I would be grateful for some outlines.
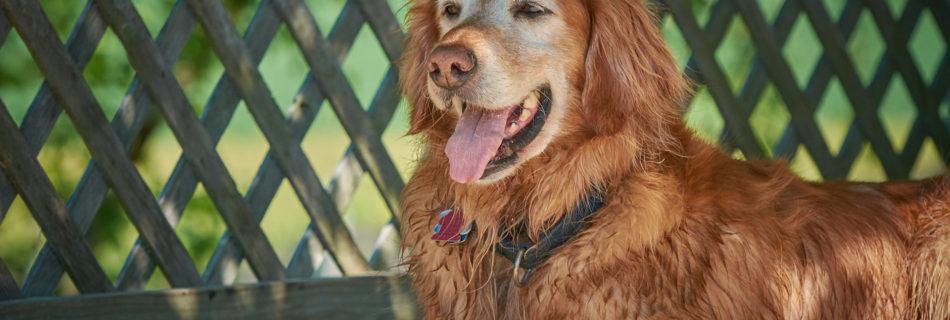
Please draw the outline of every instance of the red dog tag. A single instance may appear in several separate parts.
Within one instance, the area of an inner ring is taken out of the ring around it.
[[[467,237],[467,235],[471,229],[471,224],[462,231],[462,226],[464,222],[463,214],[461,210],[448,209],[440,213],[439,221],[434,229],[434,233],[431,239],[438,241],[446,241],[452,244],[464,241]]]

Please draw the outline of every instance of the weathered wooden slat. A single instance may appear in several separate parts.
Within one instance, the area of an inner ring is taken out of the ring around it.
[[[330,96],[331,103],[353,142],[346,156],[356,156],[374,180],[394,216],[398,227],[398,197],[403,185],[401,178],[388,156],[380,158],[379,155],[388,155],[378,139],[385,124],[381,127],[366,120],[366,116],[358,106],[358,101],[346,85],[346,81],[339,66],[328,63],[322,72],[317,66],[324,66],[317,61],[330,61],[324,56],[317,55],[327,52],[325,41],[318,36],[314,42],[309,42],[307,34],[320,34],[312,16],[295,16],[304,21],[292,22],[293,12],[301,12],[307,8],[300,1],[294,1],[288,5],[282,2],[279,10],[287,21],[291,31],[301,48],[310,66],[323,76],[317,78],[328,93],[346,93],[338,97]],[[379,38],[401,38],[402,34],[387,4],[361,2],[364,16],[369,15],[370,23]],[[311,255],[313,251],[308,249],[307,238],[313,234],[308,231],[296,249],[292,265],[298,261],[311,259],[299,259],[301,255]],[[384,166],[382,174],[363,158],[364,153],[376,156],[375,162],[379,162]],[[359,175],[350,175],[351,182],[347,184],[354,187],[346,193],[351,194],[358,182]],[[393,45],[391,50],[387,49],[387,54],[392,61],[398,58],[398,53],[392,51],[399,48]],[[368,133],[372,131],[378,132],[369,139],[355,135]],[[371,145],[365,146],[359,142],[365,139]],[[394,108],[396,103],[394,99],[390,105]],[[392,89],[395,90],[395,82],[393,78]],[[363,171],[354,167],[353,172]],[[392,115],[385,116],[387,121]],[[385,92],[385,86],[379,92]],[[342,182],[335,178],[333,182]],[[347,164],[346,159],[341,164]]]
[[[739,107],[744,110],[750,118],[746,118],[746,121],[750,121],[751,115],[765,90],[769,82],[768,78],[768,74],[763,62],[761,56],[757,55],[754,59],[749,73],[739,94]],[[776,41],[784,46],[800,11],[798,5],[793,1],[786,1],[781,9],[773,25],[774,35]],[[725,141],[733,139],[728,136],[728,131],[723,130],[722,137]]]
[[[805,91],[810,100],[817,101],[822,97],[828,88],[830,81],[834,75],[834,71],[830,57],[824,51],[810,77],[807,85]],[[848,0],[837,22],[836,30],[847,40],[854,32],[862,12],[863,12],[861,0]],[[832,29],[826,32],[834,32]],[[789,1],[793,3],[798,1]]]
[[[865,140],[861,131],[856,123],[852,122],[851,127],[846,135],[845,140],[836,158],[836,159],[844,168],[845,166],[850,170],[855,160],[860,154],[864,146]]]
[[[217,154],[209,136],[204,130],[191,108],[186,96],[171,71],[162,60],[158,47],[149,34],[145,25],[129,0],[97,0],[105,18],[125,48],[131,64],[142,80],[147,91],[159,108],[182,148],[182,152],[191,165],[210,196],[228,228],[235,234],[247,254],[250,266],[260,280],[265,281],[284,280],[287,274],[276,254],[237,188],[236,184],[225,167],[223,160]]]
[[[722,1],[717,1],[713,8],[706,26],[703,27],[705,38],[709,40],[709,47],[714,48],[719,46],[724,38],[728,27],[732,21],[735,15],[735,7],[732,0],[726,0]],[[696,62],[695,53],[689,57],[689,59],[683,71],[688,78],[692,80],[690,83],[692,92],[697,92],[705,83],[702,73]],[[733,149],[735,142],[729,135],[728,130],[724,130],[721,134],[723,137],[722,141],[725,147]],[[696,97],[693,93],[680,107],[681,113],[685,113]],[[670,13],[664,0],[662,5],[664,15]]]
[[[352,40],[346,41],[341,41],[344,39],[355,39],[365,22],[365,19],[353,0],[347,0],[343,7],[340,14],[335,22],[328,35],[333,52],[339,57],[343,57],[347,56],[352,46]],[[273,10],[272,6],[269,10]],[[275,15],[277,11],[273,11]],[[342,59],[338,60],[342,63]]]
[[[708,47],[715,48],[719,46],[725,35],[727,29],[734,17],[735,13],[735,6],[731,0],[727,0],[716,2],[711,10],[712,12],[707,23],[703,28],[704,38],[709,40]],[[692,93],[698,91],[700,87],[706,84],[706,80],[697,64],[695,51],[689,58],[683,73],[691,80],[690,84]],[[731,150],[736,148],[736,140],[731,138],[728,128],[726,128],[720,133],[722,146],[724,149]],[[689,97],[683,104],[679,106],[681,113],[685,113],[696,97],[695,93]],[[665,1],[659,0],[657,2],[662,3],[660,10],[662,20],[669,12]]]
[[[950,4],[945,1],[935,0],[924,0],[928,6],[935,17],[943,17],[950,16]],[[941,32],[945,42],[950,42],[950,22],[946,21],[946,19],[935,19],[938,27]]]
[[[176,226],[186,206],[197,188],[198,180],[191,166],[184,157],[180,157],[173,172],[160,194],[159,203],[171,224]],[[201,115],[201,122],[215,145],[219,142],[240,100],[233,84],[226,75],[222,75]],[[120,273],[116,280],[116,286],[121,290],[134,290],[143,288],[153,273],[155,265],[148,257],[146,249],[139,238],[133,246]],[[268,8],[264,9],[259,7],[246,32],[245,39],[252,53],[255,64],[260,63],[266,49],[276,34],[280,26],[279,18]],[[180,0],[175,7],[181,11],[190,25],[195,24],[189,8]],[[175,26],[176,22],[170,17],[165,26]],[[159,36],[159,47],[164,47]],[[255,204],[250,203],[253,212]],[[266,4],[267,0],[261,3]]]
[[[769,32],[764,31],[771,30],[771,26],[767,24],[757,4],[749,1],[738,1],[737,5],[740,13],[748,28],[757,32],[750,32],[751,41],[761,55],[776,88],[782,96],[788,108],[799,137],[803,142],[824,176],[838,176],[841,171],[834,159],[829,153],[827,145],[822,137],[813,117],[814,105],[810,103],[799,88],[789,66],[782,56],[781,51]]]
[[[891,79],[891,75],[895,73],[894,64],[882,58],[875,76],[872,80],[868,90],[871,100],[876,104],[872,106],[874,110],[878,109]],[[841,149],[837,157],[839,163],[851,165],[857,158],[864,146],[865,140],[863,135],[855,120],[853,120]]]
[[[876,112],[879,108],[884,94],[896,70],[893,61],[887,57],[891,51],[885,51],[873,76],[867,91],[873,103],[869,108]],[[853,120],[840,151],[836,158],[843,167],[850,168],[861,151],[866,140],[857,122]],[[901,19],[901,24],[916,24],[922,12],[923,7],[919,1],[910,1],[905,7]],[[856,21],[864,6],[851,10],[852,3],[860,3],[860,1],[850,0],[845,10],[845,15],[851,17]],[[828,79],[830,79],[830,62],[822,58],[823,66],[828,68]],[[912,166],[913,162],[902,161],[908,169]],[[827,86],[827,80],[822,84],[816,84],[822,86]],[[849,33],[842,32],[847,39]],[[816,77],[819,75],[816,70]]]
[[[90,162],[87,166],[82,178],[67,202],[67,209],[81,230],[87,232],[105,197],[108,190],[108,185],[95,163]],[[124,148],[128,150],[142,129],[152,109],[152,104],[136,76],[112,120],[111,124]],[[177,2],[169,14],[167,21],[157,38],[166,65],[172,65],[179,55],[193,29],[195,24],[184,5]],[[23,287],[23,293],[27,296],[37,296],[52,295],[62,276],[63,270],[48,246],[44,246],[37,258]],[[105,23],[101,18],[98,8],[94,1],[89,4],[97,9],[88,11],[89,16],[95,16],[95,21],[100,21],[104,30]],[[172,221],[166,208],[160,204],[167,220]]]
[[[725,0],[721,1],[717,1],[712,8],[712,12],[707,23],[703,28],[704,35],[709,42],[711,48],[715,48],[719,46],[724,38],[728,27],[734,18],[736,10],[733,0]],[[700,86],[705,84],[701,71],[697,65],[695,55],[691,55],[687,63],[687,66],[684,71],[692,80],[693,91],[696,91]],[[666,8],[665,4],[662,8]],[[663,11],[668,13],[668,10]],[[685,105],[683,110],[686,110]]]
[[[831,69],[831,62],[823,53],[805,87],[805,96],[813,103],[817,104],[821,99],[827,89],[835,70]],[[850,37],[858,23],[858,19],[861,15],[861,4],[860,0],[848,0],[842,12],[837,24],[838,29],[845,38]],[[801,142],[795,134],[795,126],[788,126],[782,134],[782,137],[775,149],[775,154],[779,154],[790,159],[794,157],[796,152],[798,152],[798,146]],[[851,165],[851,161],[841,161],[841,150],[847,149],[843,146],[835,158],[843,172],[847,172]],[[833,176],[825,178],[832,179],[839,179],[843,176]],[[856,137],[863,140],[859,131]]]
[[[0,223],[2,223],[5,217],[7,211],[16,195],[15,190],[11,183],[6,178],[3,167],[0,167]],[[4,15],[0,15],[0,48],[4,45],[7,36],[11,28]]]
[[[725,35],[727,28],[731,23],[735,15],[735,7],[732,1],[727,0],[725,1],[716,1],[709,15],[706,25],[702,27],[704,33],[709,41],[712,48],[717,48],[720,44]],[[691,54],[683,71],[683,72],[690,80],[690,94],[686,100],[678,106],[681,114],[685,114],[689,109],[697,95],[694,94],[705,84],[701,73],[698,68],[694,57]],[[719,134],[720,138],[719,147],[727,152],[734,152],[738,148],[726,129],[725,127]],[[660,20],[656,25],[662,29],[662,23],[669,13],[664,0],[651,1],[659,4],[655,10]]]
[[[719,1],[714,5],[713,12],[710,16],[706,24],[703,28],[707,38],[713,47],[718,47],[722,42],[730,25],[735,18],[737,12],[734,2],[737,0],[722,0],[724,1]]]
[[[124,293],[95,294],[60,298],[35,298],[0,303],[0,318],[11,320],[42,319],[193,319],[415,319],[419,316],[414,296],[409,290],[409,279],[392,276],[375,276],[371,277],[350,277],[341,279],[302,280],[237,286]]]
[[[906,85],[911,96],[915,96],[915,102],[919,101],[917,97],[923,97],[926,91],[924,82],[916,66],[912,61],[906,46],[910,32],[897,34],[901,29],[906,28],[913,29],[916,23],[905,25],[900,27],[896,26],[891,13],[884,1],[880,0],[862,0],[875,21],[875,25],[884,40],[887,50],[894,53],[891,58]]]
[[[295,140],[289,143],[299,144],[309,129],[319,110],[321,102],[325,99],[323,94],[313,81],[312,77],[309,75],[300,89],[298,98],[288,111],[286,117]],[[245,196],[260,221],[266,213],[267,207],[275,195],[284,177],[270,150]],[[204,273],[206,284],[227,284],[234,280],[239,263],[243,258],[243,254],[227,231],[222,237]],[[365,20],[353,1],[348,1],[328,36],[337,60],[343,61]],[[270,12],[277,21],[276,11],[265,3],[258,10]],[[330,196],[333,197],[335,176],[329,187]],[[313,229],[306,232],[313,236],[312,241],[319,242]],[[288,276],[294,277],[292,265],[288,265]],[[336,202],[336,206],[342,211],[345,207]],[[322,253],[323,245],[319,245]]]
[[[355,94],[350,87],[340,65],[333,58],[330,44],[322,36],[310,11],[301,0],[273,0],[271,4],[286,23],[288,29],[300,48],[307,63],[310,67],[318,86],[322,89],[355,148],[357,158],[375,183],[391,213],[398,222],[400,215],[399,199],[404,183],[386,149],[361,106]],[[387,12],[391,13],[386,5]]]
[[[810,102],[817,104],[826,91],[834,73],[828,57],[823,54],[819,60],[810,77],[805,89],[805,94]],[[849,37],[853,32],[861,13],[862,7],[860,0],[848,0],[837,23],[837,28],[845,38]],[[781,155],[789,159],[793,158],[797,152],[800,141],[796,135],[794,126],[787,126],[779,143],[775,149],[775,155]],[[848,148],[843,146],[839,151],[835,158],[843,172],[847,172],[852,161],[842,161],[842,151]],[[863,136],[858,132],[853,136],[863,141]],[[835,177],[825,177],[829,179],[834,179],[843,178],[840,176]],[[793,0],[786,3],[795,3]]]
[[[12,299],[21,298],[19,288],[13,276],[8,269],[2,259],[0,259],[0,301],[8,300]]]
[[[936,74],[929,88],[929,93],[928,98],[925,102],[931,104],[927,107],[936,111],[939,107],[942,100],[946,99],[948,89],[950,89],[950,52],[945,52]],[[926,1],[934,15],[941,17],[950,16],[950,4],[945,1]],[[903,16],[899,22],[897,29],[901,37],[908,39],[911,37],[909,32],[913,32],[915,26],[907,26],[911,23],[916,24],[918,20],[920,13],[916,12],[917,16],[913,17],[913,21],[907,21]],[[935,136],[934,141],[946,164],[950,165],[950,145],[940,145],[943,143],[950,143],[950,141],[943,139],[936,139]],[[950,23],[945,19],[936,19],[938,29],[940,30],[945,42],[950,42]],[[915,128],[919,125],[923,126],[923,131],[931,131],[933,124],[928,126],[920,116],[927,117],[919,114],[914,124]],[[947,119],[943,125],[944,130],[950,130],[950,119]],[[915,5],[921,6],[916,0],[907,5],[907,8]],[[881,58],[889,62],[893,60],[888,57]],[[916,158],[913,158],[908,164],[912,166]],[[905,10],[904,16],[908,15],[909,8]],[[910,140],[906,145],[911,145]],[[940,123],[939,119],[935,122]],[[889,49],[886,54],[890,53]],[[932,112],[929,116],[933,116]]]
[[[944,97],[943,100],[950,96],[950,53],[946,53],[942,59],[940,68],[935,77],[935,80],[931,87],[934,97]],[[945,156],[944,159],[945,163],[950,167],[950,156]],[[950,127],[950,116],[945,121],[947,126]]]
[[[709,41],[711,48],[717,48],[721,43],[725,36],[727,29],[733,20],[736,12],[735,6],[732,0],[723,0],[715,3],[707,23],[703,28],[706,37]],[[693,80],[690,84],[692,92],[696,92],[704,84],[701,72],[696,63],[695,56],[690,56],[684,71],[687,77]],[[732,150],[736,148],[735,141],[730,135],[729,130],[723,130],[720,134],[723,150]],[[685,104],[680,106],[681,112],[686,112],[696,96],[692,94]],[[742,107],[740,100],[739,107]]]
[[[396,18],[386,0],[355,0],[358,6],[381,46],[389,61],[394,62],[398,61],[402,51],[404,34]]]
[[[34,219],[40,227],[47,239],[53,246],[61,262],[80,291],[85,292],[103,292],[112,290],[111,283],[99,265],[91,249],[85,241],[82,233],[69,216],[63,203],[43,169],[34,157],[32,152],[7,111],[6,106],[0,103],[0,152],[0,162],[7,170],[7,175],[22,197]],[[18,21],[13,21],[17,28],[22,28]],[[5,7],[8,13],[13,12],[10,7]]]
[[[354,146],[351,144],[347,150],[343,159],[338,163],[329,187],[330,194],[338,208],[346,208],[359,184],[363,170],[355,156]],[[368,111],[370,119],[377,133],[381,134],[391,119],[401,97],[396,92],[398,85],[395,70],[391,69],[384,79]],[[312,255],[316,253],[322,253],[322,248],[312,248],[314,233],[309,230],[313,228],[312,223],[299,242],[293,257],[288,265],[288,272],[291,277],[310,277],[314,271],[312,262],[316,260]]]
[[[4,15],[0,15],[0,47],[2,47],[5,42],[6,38],[9,33],[11,29],[11,27],[9,23]]]
[[[946,97],[950,97],[950,53],[946,53],[943,58],[937,73],[931,86],[932,97],[938,98],[937,103],[941,103],[939,97],[945,97],[941,99],[946,99]],[[950,155],[942,155],[945,164],[950,166]],[[946,126],[950,129],[950,117],[944,120]],[[915,128],[921,120],[918,118],[915,123]],[[945,147],[950,149],[950,145]]]
[[[876,108],[872,107],[875,103],[870,100],[845,49],[846,40],[841,33],[835,32],[836,28],[823,4],[814,0],[799,0],[804,9],[809,20],[814,28],[828,31],[816,33],[824,48],[824,54],[831,61],[839,80],[855,111],[855,119],[863,133],[881,162],[888,176],[895,179],[905,178],[911,169],[902,163],[895,152],[877,113]]]
[[[754,60],[748,76],[743,87],[740,92],[739,97],[740,104],[751,114],[756,105],[768,84],[768,74],[761,56],[757,54]],[[797,19],[800,9],[795,1],[786,1],[773,24],[774,37],[781,48],[785,44]]]
[[[680,30],[692,49],[694,57],[701,72],[710,93],[717,104],[727,128],[732,132],[731,136],[736,138],[736,144],[748,158],[764,158],[765,153],[755,138],[752,130],[747,121],[742,121],[748,116],[742,113],[738,106],[738,101],[733,94],[724,73],[714,58],[714,49],[705,37],[697,23],[689,4],[679,0],[672,0],[667,2],[668,7]]]
[[[206,283],[212,285],[230,284],[234,281],[239,264],[244,257],[243,251],[229,231],[220,238],[217,247],[203,274]],[[284,177],[270,152],[265,157],[264,161],[259,168],[254,180],[245,197],[250,204],[258,221],[262,220]],[[309,128],[319,108],[319,100],[295,104],[289,111],[288,116],[289,124],[294,128],[304,127]],[[307,129],[301,131],[295,130],[295,134],[300,132],[300,136],[306,133]],[[291,142],[300,144],[301,139]],[[288,270],[288,277],[293,277]]]
[[[934,79],[932,86],[933,94],[928,97],[932,98],[928,101],[933,104],[933,109],[938,109],[942,101],[948,98],[946,86],[950,85],[950,60],[950,52],[945,52],[943,59],[941,63],[940,71],[948,71],[946,72],[938,72]],[[936,1],[930,0],[926,2],[935,17],[946,17],[950,16],[950,4],[945,1]],[[947,141],[943,139],[933,139],[938,146],[938,150],[942,150],[942,155],[946,164],[950,165],[950,141]],[[950,44],[950,22],[946,19],[935,19],[946,44]],[[947,118],[943,126],[946,131],[950,130],[950,118]],[[899,30],[906,30],[907,28],[900,24]],[[946,145],[940,145],[946,143]]]
[[[332,261],[328,262],[322,246],[318,241],[317,236],[311,223],[306,230],[295,250],[294,255],[288,266],[288,276],[291,278],[309,278],[313,276],[315,270],[319,270],[324,263],[331,263]]]
[[[0,223],[2,223],[6,215],[7,210],[12,204],[17,194],[15,188],[12,184],[6,177],[5,169],[0,165],[0,177],[4,177],[0,181],[0,198],[4,198],[9,197],[9,200],[3,203],[0,203]]]
[[[401,237],[400,232],[392,220],[385,225],[381,229],[377,239],[374,251],[370,259],[370,263],[376,270],[391,271],[396,272],[400,262],[401,252]]]
[[[154,198],[134,166],[126,156],[118,137],[108,124],[104,114],[68,53],[36,2],[25,0],[3,0],[3,4],[7,12],[17,12],[8,17],[26,44],[37,64],[49,83],[56,99],[70,117],[75,127],[95,161],[106,177],[107,182],[115,192],[127,215],[140,234],[146,239],[156,260],[173,286],[188,286],[200,284],[200,278],[182,244],[164,218]]]
[[[950,157],[950,132],[941,120],[938,112],[939,100],[935,97],[931,97],[922,77],[913,61],[907,47],[908,37],[903,34],[910,34],[914,25],[896,25],[886,4],[882,1],[864,0],[865,5],[869,9],[884,40],[889,51],[893,53],[890,57],[896,64],[899,72],[917,108],[919,117],[937,146],[938,150],[945,158]]]
[[[34,152],[38,152],[45,142],[62,110],[56,102],[48,84],[44,82],[31,105],[20,129],[24,134]],[[66,43],[67,48],[78,68],[84,69],[106,28],[105,24],[99,15],[97,5],[89,0]],[[94,163],[90,163],[79,185],[67,203],[67,209],[83,233],[87,230],[102,198],[104,198],[107,187],[101,176],[88,178],[90,172],[98,172],[98,168]],[[49,245],[44,245],[37,258],[23,287],[23,293],[28,296],[35,295],[50,295],[61,280],[64,271]],[[121,126],[112,125],[122,139]],[[4,192],[0,190],[0,202],[4,202]],[[0,212],[6,209],[0,203]],[[3,181],[0,181],[0,189],[3,190]],[[95,208],[81,209],[88,206]],[[117,118],[122,118],[118,113]]]
[[[922,121],[918,118],[914,121],[904,147],[902,151],[899,155],[903,163],[908,163],[912,165],[916,162],[922,147],[925,137]]]
[[[48,84],[44,81],[29,108],[21,124],[20,129],[34,154],[37,154],[47,139],[62,110],[56,102]],[[105,23],[98,15],[96,5],[90,0],[81,14],[66,43],[67,50],[78,68],[83,71],[89,61],[105,30]],[[16,194],[0,168],[0,222],[9,208]],[[1,18],[6,22],[6,17]]]
[[[948,91],[950,88],[950,51],[944,55],[937,72],[934,80],[931,86],[931,90],[934,92],[934,96],[939,97],[947,97]]]
[[[357,274],[366,272],[370,269],[365,259],[360,253],[336,209],[317,177],[309,161],[299,145],[288,145],[285,141],[291,141],[292,135],[260,74],[254,66],[247,48],[241,40],[226,11],[220,3],[189,0],[188,3],[200,24],[209,36],[210,43],[228,72],[229,78],[237,85],[239,94],[243,97],[263,134],[270,144],[279,165],[295,190],[296,194],[313,221],[319,226],[322,242],[327,244],[335,259],[348,274]]]

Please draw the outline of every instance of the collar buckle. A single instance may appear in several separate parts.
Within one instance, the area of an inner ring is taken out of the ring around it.
[[[502,234],[500,242],[495,245],[495,251],[515,264],[512,273],[512,281],[516,286],[521,287],[527,283],[527,279],[533,269],[541,265],[548,258],[555,253],[556,249],[568,242],[587,227],[595,212],[599,211],[605,203],[601,189],[596,188],[589,194],[572,211],[564,216],[548,231],[539,235],[537,243],[530,241],[516,244],[512,234]],[[520,274],[523,268],[524,273]]]

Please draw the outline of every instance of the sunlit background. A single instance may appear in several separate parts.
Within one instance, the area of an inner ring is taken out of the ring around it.
[[[0,97],[16,121],[21,121],[44,79],[19,36],[12,31],[0,48]],[[117,37],[108,30],[83,74],[110,120],[115,113],[135,74]],[[217,148],[241,192],[246,192],[269,146],[242,102]],[[61,116],[38,158],[64,201],[71,195],[91,158],[67,116]],[[115,198],[110,193],[86,236],[104,270],[112,279],[118,274],[138,234]],[[17,199],[0,226],[0,256],[21,286],[45,239],[21,199]],[[144,179],[156,197],[169,177],[182,151],[158,112],[153,113],[131,155]],[[196,113],[200,114],[224,70],[198,26],[173,69]],[[287,29],[283,27],[271,44],[259,68],[277,103],[286,110],[292,103],[309,70]],[[175,229],[199,269],[203,271],[226,228],[206,192],[200,186]],[[267,211],[261,225],[285,266],[310,220],[286,181]],[[342,66],[362,105],[368,106],[390,64],[368,26],[364,26]],[[350,141],[330,108],[324,104],[302,145],[323,183],[327,183]],[[365,175],[344,217],[365,255],[369,254],[380,229],[391,217],[372,182]],[[735,18],[715,56],[729,78],[734,93],[739,91],[751,66],[755,52],[744,23]],[[840,148],[854,113],[841,85],[834,79],[814,116],[833,154]],[[917,115],[913,101],[899,76],[895,76],[884,95],[880,116],[896,149],[900,150]],[[863,84],[868,84],[886,46],[869,12],[864,12],[846,46]],[[805,15],[800,15],[782,52],[794,71],[798,85],[804,87],[822,52],[821,46]],[[932,13],[926,9],[910,40],[909,49],[926,82],[931,83],[946,49]],[[750,119],[759,141],[771,152],[791,118],[779,94],[770,85]],[[687,124],[708,141],[717,142],[723,129],[723,120],[707,90],[700,89],[685,115]],[[404,104],[383,134],[383,142],[405,179],[411,172],[416,148],[413,138],[404,136],[407,126]],[[66,0],[41,0],[42,6],[65,42],[86,1]],[[848,175],[850,180],[882,181],[887,178],[877,158],[866,145]],[[945,171],[945,163],[928,137],[911,173],[912,178],[928,177]],[[157,35],[174,1],[133,0],[153,36]],[[342,0],[306,0],[324,35],[328,33],[346,1]],[[259,0],[225,0],[237,28],[244,31],[253,17]],[[664,34],[682,66],[691,53],[671,18],[662,23]],[[789,164],[799,175],[810,180],[820,180],[820,174],[803,148]],[[777,0],[758,0],[768,20],[774,19],[783,2]],[[702,26],[714,1],[691,0]],[[825,5],[834,18],[840,14],[845,0],[825,0]],[[160,272],[155,273],[147,288],[157,289],[169,287]],[[404,0],[388,1],[401,23],[405,13]],[[56,294],[73,294],[77,291],[65,275]],[[256,281],[244,262],[237,283]],[[888,1],[895,15],[902,11],[904,0]],[[945,99],[939,110],[946,123],[948,106]],[[333,270],[322,270],[321,275],[334,275]]]

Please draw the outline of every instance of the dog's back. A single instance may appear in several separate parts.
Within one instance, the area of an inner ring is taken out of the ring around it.
[[[914,221],[912,237],[908,240],[910,268],[908,270],[912,287],[910,295],[913,309],[911,314],[914,318],[925,319],[950,319],[950,176],[945,175],[922,182],[892,182],[883,184],[879,187],[898,207],[900,211],[913,217]]]
[[[687,203],[684,222],[650,253],[655,276],[666,279],[660,282],[675,284],[672,288],[656,288],[659,296],[683,295],[683,286],[690,287],[695,298],[686,309],[688,314],[699,317],[758,317],[766,314],[778,318],[907,318],[946,319],[950,314],[950,175],[917,182],[904,181],[879,184],[840,182],[810,183],[796,178],[782,162],[739,162],[704,145],[687,143],[686,170],[683,175],[687,191],[683,201]],[[668,271],[669,261],[696,266],[680,275]]]

